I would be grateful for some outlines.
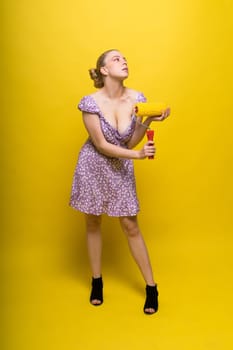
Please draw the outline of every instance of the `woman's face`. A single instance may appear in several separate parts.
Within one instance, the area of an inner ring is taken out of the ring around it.
[[[126,58],[118,51],[111,51],[106,55],[105,60],[105,66],[101,68],[101,72],[104,76],[108,76],[116,78],[121,78],[119,79],[123,80],[127,78],[129,73]]]

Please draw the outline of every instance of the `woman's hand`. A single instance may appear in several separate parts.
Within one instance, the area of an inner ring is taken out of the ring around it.
[[[170,107],[167,108],[163,111],[161,115],[152,116],[148,118],[151,121],[162,121],[166,119],[170,114]]]
[[[143,159],[148,157],[153,156],[155,155],[156,149],[154,143],[154,141],[148,141],[143,147],[142,149],[138,151],[139,153],[139,159]]]

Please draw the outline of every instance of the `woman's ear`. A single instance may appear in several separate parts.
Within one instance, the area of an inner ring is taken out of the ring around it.
[[[106,67],[104,66],[100,68],[100,71],[102,75],[107,76],[108,75],[108,71]]]

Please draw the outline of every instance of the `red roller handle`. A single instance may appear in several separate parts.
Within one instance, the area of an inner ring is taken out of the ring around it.
[[[154,139],[154,130],[148,129],[146,132],[147,137],[148,141],[153,141]],[[154,159],[154,156],[149,156],[148,159]]]

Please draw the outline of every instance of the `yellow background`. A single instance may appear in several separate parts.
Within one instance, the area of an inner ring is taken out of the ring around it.
[[[232,2],[228,0],[162,1],[146,0],[141,2],[120,0],[116,2],[81,0],[21,1],[9,0],[2,2],[3,47],[2,62],[3,95],[2,110],[2,158],[4,169],[2,174],[3,232],[2,256],[3,260],[3,348],[15,350],[59,349],[120,349],[197,350],[232,349],[232,230],[232,86],[232,33]],[[168,102],[173,112],[168,120],[154,125],[157,149],[156,161],[135,161],[138,193],[141,205],[139,220],[150,254],[160,292],[160,309],[158,314],[148,317],[143,314],[144,283],[128,251],[127,245],[116,219],[104,218],[103,227],[104,248],[103,269],[105,288],[105,302],[99,309],[89,305],[90,272],[86,254],[83,217],[68,206],[72,178],[78,152],[86,137],[80,113],[75,107],[82,96],[94,90],[87,71],[94,66],[98,55],[110,48],[117,48],[127,57],[130,69],[127,86],[142,91],[150,101]]]

